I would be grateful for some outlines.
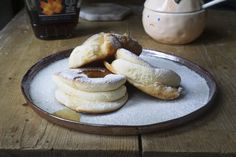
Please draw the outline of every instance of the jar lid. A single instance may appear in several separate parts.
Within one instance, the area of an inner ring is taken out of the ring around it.
[[[161,12],[181,13],[187,12],[191,12],[198,11],[202,9],[203,1],[201,0],[146,0],[144,7],[154,11]]]

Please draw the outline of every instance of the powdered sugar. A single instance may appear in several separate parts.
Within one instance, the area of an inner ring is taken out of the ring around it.
[[[92,78],[88,77],[83,71],[82,69],[67,69],[63,71],[57,74],[60,75],[65,78],[73,80],[76,80],[83,83],[96,84],[109,84],[114,83],[112,84],[125,80],[125,77],[122,75],[113,74],[109,74],[104,77]]]
[[[52,77],[54,74],[59,72],[68,68],[68,59],[62,59],[64,60],[56,61],[57,62],[51,64],[42,70],[38,72],[38,73],[33,79],[30,86],[30,94],[32,99],[35,104],[44,110],[50,113],[52,113],[64,108],[66,108],[65,107],[57,102],[54,98],[54,94],[56,87],[55,83],[53,81]]]
[[[125,79],[126,78],[122,75],[119,75],[109,74],[107,75],[103,78],[86,78],[88,79],[82,78],[80,80],[81,82],[85,82],[93,84],[111,84],[116,83]]]
[[[183,96],[177,100],[171,101],[162,101],[147,95],[137,90],[135,90],[132,94],[129,90],[129,99],[127,103],[122,108],[115,112],[107,114],[93,115],[81,114],[80,122],[95,124],[124,125],[145,125],[162,122],[182,117],[191,113],[201,108],[207,103],[209,95],[209,88],[207,84],[205,79],[195,72],[188,68],[172,61],[168,60],[144,55],[146,56],[141,56],[143,59],[155,66],[171,69],[177,73],[181,76],[181,85],[183,88]],[[68,64],[68,60],[64,59],[56,62],[50,65],[39,72],[32,81],[30,89],[32,99],[36,105],[50,113],[55,112],[64,107],[55,101],[54,96],[55,86],[51,78],[52,75],[56,72],[66,69]]]
[[[140,56],[145,60],[151,64],[156,67],[165,68],[171,69],[181,76],[181,85],[184,89],[182,97],[176,100],[170,101],[162,101],[147,95],[137,90],[135,93],[130,94],[129,100],[124,107],[123,107],[118,111],[113,113],[101,115],[81,115],[81,122],[91,123],[96,124],[102,124],[125,125],[145,125],[162,122],[178,118],[184,116],[193,112],[204,106],[207,103],[209,94],[209,88],[205,80],[199,75],[197,73],[186,67],[176,63],[169,60],[147,56]]]

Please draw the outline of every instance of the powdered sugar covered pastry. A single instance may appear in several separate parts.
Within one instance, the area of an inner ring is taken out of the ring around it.
[[[128,98],[127,90],[125,86],[126,78],[125,76],[117,74],[113,74],[104,68],[82,68],[78,69],[68,69],[54,74],[53,79],[58,89],[55,92],[55,97],[57,101],[70,108],[76,111],[90,113],[102,113],[114,111],[124,105]]]
[[[82,68],[78,69],[68,69],[55,74],[54,77],[54,81],[57,82],[63,82],[73,88],[76,89],[89,92],[96,92],[111,91],[116,89],[122,86],[126,81],[126,80],[125,76],[117,74],[113,74],[111,73],[107,70],[103,68]]]
[[[117,52],[116,56],[116,60],[114,60],[111,64],[105,63],[105,66],[111,71],[117,74],[119,74],[123,75],[127,77],[128,82],[135,86],[137,88],[150,95],[158,98],[167,100],[174,99],[180,96],[181,90],[181,88],[179,87],[181,80],[180,76],[172,70],[166,69],[155,68],[150,65],[146,62],[134,54],[124,49],[119,49]]]
[[[70,95],[60,90],[56,90],[55,93],[55,97],[57,100],[58,101],[66,106],[71,109],[79,112],[88,113],[92,113],[94,114],[111,112],[116,110],[120,108],[125,104],[128,99],[128,95],[127,93],[122,97],[119,99],[115,101],[108,102],[96,101],[95,102],[82,99],[73,95]]]
[[[139,43],[127,35],[122,35],[111,33],[100,33],[94,35],[89,38],[81,45],[76,47],[72,52],[69,58],[69,67],[72,68],[77,68],[89,63],[96,61],[103,60],[111,57],[114,56],[118,48],[123,48],[121,47],[128,49],[137,54],[140,54],[142,51],[142,47],[138,44]]]

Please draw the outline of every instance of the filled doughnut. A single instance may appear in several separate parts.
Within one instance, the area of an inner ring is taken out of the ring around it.
[[[56,73],[54,76],[54,80],[63,82],[68,85],[75,89],[78,89],[83,91],[92,92],[97,92],[110,91],[114,90],[118,88],[126,82],[126,80],[125,76],[121,75],[113,74],[104,68],[82,68],[78,69],[68,69],[64,71]]]
[[[117,59],[115,60],[110,64],[106,62],[105,65],[108,69],[114,73],[123,75],[127,77],[127,81],[133,85],[137,88],[146,93],[157,98],[167,100],[174,99],[180,96],[181,92],[181,88],[179,88],[180,83],[181,79],[178,74],[171,70],[165,69],[155,68],[150,65],[146,62],[137,56],[127,50],[123,49],[119,49],[117,52],[116,57]]]
[[[100,60],[104,60],[110,58],[114,56],[118,48],[124,48],[128,49],[137,54],[139,54],[142,52],[142,48],[140,44],[129,36],[127,35],[122,35],[111,33],[100,33],[94,35],[89,38],[81,45],[76,47],[72,52],[69,58],[69,67],[72,68],[77,68],[92,62],[96,62]]]
[[[79,112],[92,113],[102,113],[114,111],[124,105],[128,98],[127,91],[125,85],[126,80],[125,76],[110,73],[109,71],[103,68],[82,68],[80,69],[68,69],[64,71],[56,73],[53,77],[53,79],[57,87],[55,94],[56,100],[71,109]]]

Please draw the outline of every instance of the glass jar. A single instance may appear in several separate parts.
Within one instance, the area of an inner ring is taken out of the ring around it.
[[[78,23],[79,15],[81,0],[25,0],[27,12],[28,12],[33,30],[36,37],[42,39],[57,39],[70,38],[73,36],[73,32]]]

